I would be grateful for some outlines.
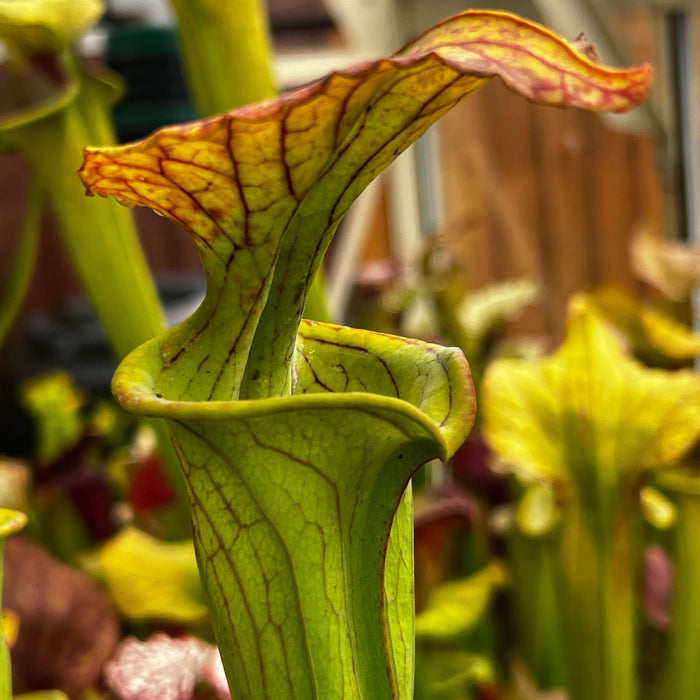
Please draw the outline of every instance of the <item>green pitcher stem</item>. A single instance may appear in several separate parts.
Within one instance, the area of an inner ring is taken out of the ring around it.
[[[123,357],[135,347],[164,330],[164,324],[157,295],[129,212],[106,201],[85,197],[79,178],[70,176],[80,165],[82,149],[94,137],[89,121],[91,117],[79,102],[70,105],[60,114],[25,127],[22,134],[23,148],[49,197],[72,261],[106,331],[110,345],[118,357]]]
[[[551,533],[540,537],[530,537],[515,530],[509,540],[509,556],[513,579],[514,613],[519,651],[539,688],[543,690],[566,687],[566,661],[563,649],[563,636],[557,581],[557,570],[558,542],[555,534]]]
[[[326,298],[323,269],[319,269],[312,282],[307,293],[303,316],[307,319],[326,323],[338,320],[330,318]]]
[[[574,700],[589,700],[593,698],[623,700],[635,700],[637,696],[637,590],[642,551],[642,522],[635,488],[625,493],[619,485],[620,497],[611,499],[609,494],[597,495],[596,501],[584,504],[574,497],[566,506],[562,524],[560,550],[564,636],[568,660],[567,673],[570,697]]]
[[[17,135],[23,152],[30,161],[37,179],[49,198],[72,262],[105,330],[110,346],[118,358],[122,358],[138,345],[163,332],[165,326],[158,297],[129,211],[101,198],[87,197],[78,177],[73,175],[80,166],[83,147],[88,143],[113,141],[108,105],[89,87],[84,88],[80,96],[60,113],[24,126]],[[168,440],[166,426],[153,422],[171,483],[184,514],[188,512],[186,491],[179,465]]]
[[[8,282],[2,293],[0,300],[0,347],[3,342],[22,305],[31,282],[39,245],[43,192],[36,179],[32,178],[30,182],[20,243],[12,265]]]
[[[178,17],[178,24],[184,64],[194,102],[200,115],[209,116],[252,102],[274,96],[276,92],[270,63],[271,45],[264,6],[261,0],[238,0],[234,3],[227,0],[171,0]]]
[[[678,518],[675,531],[674,554],[675,569],[674,574],[674,592],[672,606],[672,621],[670,645],[669,678],[669,698],[676,700],[693,700],[700,697],[700,561],[697,538],[700,527],[700,493],[676,493],[677,516]]]

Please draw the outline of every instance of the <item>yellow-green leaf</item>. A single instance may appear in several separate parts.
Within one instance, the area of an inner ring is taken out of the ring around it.
[[[66,48],[97,21],[105,10],[100,0],[0,0],[0,39],[14,52],[23,57],[56,52]]]
[[[412,474],[429,458],[449,456],[464,438],[473,421],[475,405],[465,361],[459,352],[420,342],[310,322],[302,322],[295,357],[296,395],[255,401],[199,402],[167,400],[153,383],[161,353],[158,339],[140,347],[123,362],[113,382],[114,391],[128,410],[166,417],[189,484],[197,556],[211,607],[216,635],[234,693],[244,697],[305,697],[317,688],[320,698],[343,692],[354,698],[374,687],[380,695],[409,697],[413,674],[412,613],[412,517],[404,492]]]
[[[515,513],[515,522],[520,532],[527,536],[535,538],[545,536],[555,528],[560,519],[560,510],[556,503],[554,489],[547,483],[536,483],[528,486],[517,506]]]
[[[23,405],[33,417],[37,428],[37,440],[36,455],[39,461],[45,464],[54,460],[77,443],[83,433],[84,421],[81,411],[86,399],[65,372],[54,372],[27,381],[22,385],[21,392]]]
[[[496,589],[504,584],[506,579],[503,566],[495,562],[473,576],[457,581],[450,581],[439,586],[431,595],[427,607],[416,616],[416,635],[418,639],[445,640],[467,633],[482,619]]]
[[[660,530],[667,530],[675,526],[677,518],[677,511],[672,501],[667,498],[663,493],[653,487],[647,486],[642,489],[640,493],[640,505],[646,521],[654,527]]]
[[[700,433],[700,379],[694,372],[684,371],[674,373],[646,368],[625,354],[617,338],[583,299],[579,298],[572,303],[566,341],[553,356],[537,361],[504,360],[494,363],[485,378],[483,403],[484,431],[493,448],[514,468],[530,478],[584,483],[597,476],[608,483],[623,475],[671,465],[690,448]]]
[[[623,332],[629,341],[635,353],[641,359],[655,366],[664,366],[674,362],[690,360],[700,352],[700,336],[693,333],[691,329],[667,316],[643,306],[622,290],[612,287],[602,287],[590,296],[590,302],[602,315]]]
[[[208,614],[197,568],[193,544],[189,541],[174,543],[159,541],[135,528],[126,528],[99,549],[96,555],[100,574],[115,604],[122,615],[132,620],[165,620],[181,622],[194,622],[202,619]]]
[[[538,299],[540,292],[538,285],[528,278],[518,279],[495,284],[469,294],[461,302],[457,311],[457,317],[467,334],[477,342],[486,336],[499,326],[515,317],[525,306],[535,303]]]
[[[4,543],[5,539],[11,535],[21,531],[26,524],[27,518],[25,514],[21,512],[3,508],[0,508],[0,545]]]
[[[22,227],[20,243],[17,248],[7,281],[0,292],[0,347],[20,309],[31,284],[39,243],[43,195],[35,179],[31,179],[26,204],[26,213]]]

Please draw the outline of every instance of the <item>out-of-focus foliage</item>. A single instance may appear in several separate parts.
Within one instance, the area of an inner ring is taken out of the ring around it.
[[[624,335],[635,355],[649,366],[672,367],[687,365],[700,351],[700,337],[692,332],[689,328],[666,315],[655,310],[644,306],[620,289],[612,287],[602,287],[594,292],[589,298],[592,306],[607,320]]]
[[[682,243],[659,239],[642,230],[633,241],[631,249],[632,265],[638,277],[651,285],[671,299],[678,302],[688,299],[700,279],[700,250]]]
[[[166,620],[183,623],[200,621],[208,615],[201,585],[192,541],[177,542],[161,542],[135,528],[130,527],[124,529],[99,549],[95,554],[96,574],[101,577],[121,615],[130,620]]]

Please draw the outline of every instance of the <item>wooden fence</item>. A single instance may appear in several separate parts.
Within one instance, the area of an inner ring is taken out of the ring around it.
[[[637,286],[630,267],[629,245],[632,235],[642,227],[659,234],[663,231],[663,197],[660,179],[655,166],[655,144],[648,138],[613,132],[597,114],[535,106],[508,91],[495,80],[484,89],[466,100],[444,118],[440,125],[448,226],[446,234],[464,272],[466,285],[475,289],[493,281],[528,276],[540,281],[543,295],[542,304],[528,312],[520,325],[523,330],[558,336],[562,330],[567,299],[576,291],[591,289],[603,282],[617,283],[634,292]]]

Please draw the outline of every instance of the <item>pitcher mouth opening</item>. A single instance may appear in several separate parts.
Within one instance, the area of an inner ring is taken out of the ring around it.
[[[169,398],[157,384],[157,377],[152,368],[162,366],[159,338],[154,338],[131,352],[119,365],[112,380],[112,392],[118,404],[130,413],[156,418],[220,420],[255,417],[260,415],[281,414],[307,409],[356,409],[368,412],[373,411],[399,413],[407,419],[422,425],[442,447],[442,451],[446,451],[445,441],[439,426],[427,415],[417,407],[403,399],[370,392],[327,393],[323,392],[294,394],[290,396],[255,399],[229,400],[186,400]]]

